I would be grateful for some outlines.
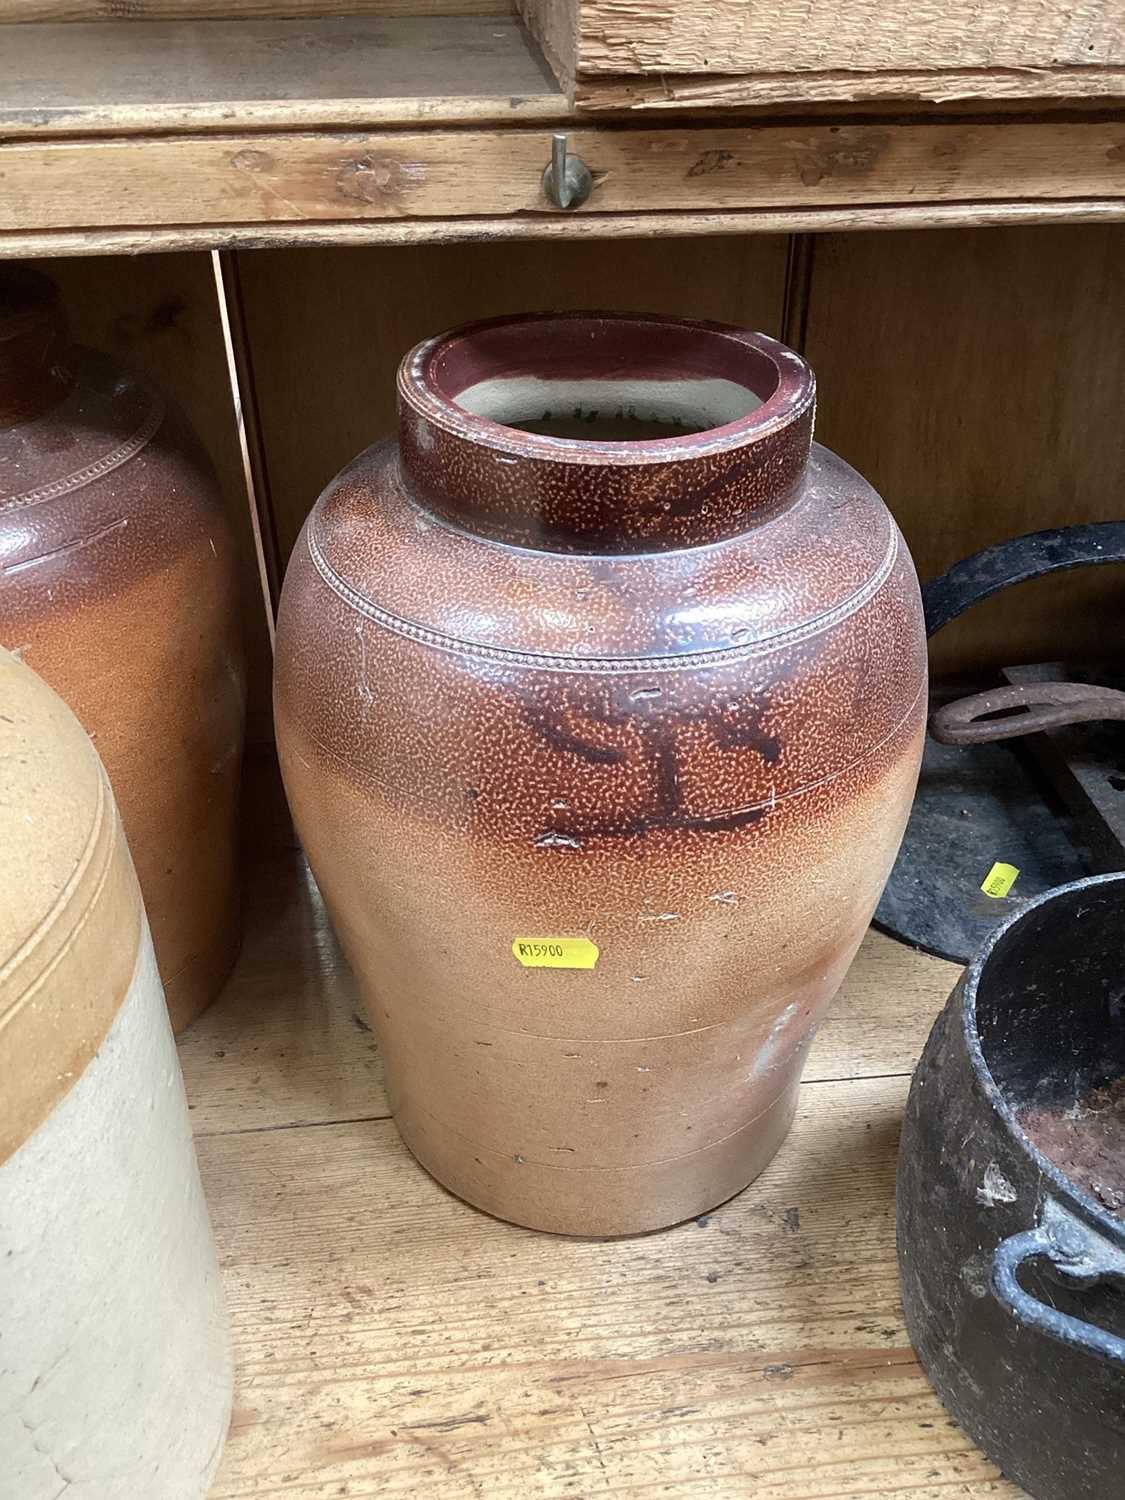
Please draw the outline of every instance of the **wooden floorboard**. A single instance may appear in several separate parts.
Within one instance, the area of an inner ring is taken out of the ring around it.
[[[438,1496],[741,1495],[797,1500],[853,1495],[1013,1494],[947,1420],[909,1352],[900,1318],[893,1254],[893,1159],[906,1080],[883,1079],[806,1086],[795,1132],[772,1167],[746,1193],[701,1220],[663,1233],[625,1241],[570,1241],[505,1226],[456,1201],[414,1165],[388,1120],[208,1137],[199,1144],[235,1323],[239,1379],[234,1423],[214,1497]]]
[[[894,1257],[894,1163],[908,1071],[957,970],[871,933],[811,1057],[795,1129],[773,1165],[747,1191],[697,1222],[631,1240],[575,1240],[522,1231],[477,1212],[445,1192],[407,1154],[389,1117],[375,1045],[356,1013],[355,988],[298,854],[286,853],[257,865],[251,880],[247,944],[231,987],[180,1045],[235,1333],[238,1376],[232,1431],[211,1500],[329,1500],[334,1497],[530,1500],[601,1496],[752,1496],[756,1500],[843,1500],[843,1496],[1008,1498],[1018,1494],[949,1422],[913,1357],[902,1325]]]

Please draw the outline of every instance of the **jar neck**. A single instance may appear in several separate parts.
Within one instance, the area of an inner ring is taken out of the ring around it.
[[[414,500],[453,524],[494,540],[547,550],[583,553],[646,552],[707,545],[739,534],[791,505],[799,490],[810,450],[816,386],[806,361],[771,338],[720,325],[647,317],[583,313],[534,315],[479,323],[419,345],[402,361],[398,384],[402,479]]]
[[[67,320],[56,286],[50,279],[28,268],[17,265],[0,267],[0,428],[11,427],[33,420],[61,402],[73,385]]]

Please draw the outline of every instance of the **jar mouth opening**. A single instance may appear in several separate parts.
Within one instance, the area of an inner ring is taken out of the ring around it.
[[[666,318],[592,312],[509,317],[472,325],[421,344],[404,362],[400,382],[408,400],[442,425],[520,451],[564,458],[571,451],[644,460],[740,446],[796,417],[812,401],[813,377],[803,360],[770,338],[731,327]]]

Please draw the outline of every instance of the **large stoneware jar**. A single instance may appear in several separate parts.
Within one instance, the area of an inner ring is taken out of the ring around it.
[[[64,1494],[109,1500],[195,1500],[205,1494],[221,1453],[230,1408],[232,1371],[216,1255],[194,1155],[184,1089],[141,900],[108,780],[86,734],[59,698],[32,672],[0,649],[0,1500],[55,1500]]]
[[[0,644],[16,651],[61,694],[93,737],[112,781],[143,890],[173,1025],[181,1029],[216,995],[238,951],[239,918],[235,868],[235,819],[243,730],[244,686],[237,611],[234,549],[209,461],[183,419],[148,382],[93,351],[71,346],[56,289],[49,280],[21,267],[0,268]]]
[[[397,1123],[408,1145],[441,1183],[490,1212],[534,1227],[587,1235],[644,1231],[699,1213],[739,1190],[764,1168],[789,1130],[806,1049],[858,946],[896,852],[915,785],[925,717],[925,643],[915,571],[894,522],[875,493],[847,464],[812,443],[815,381],[805,361],[767,337],[720,326],[602,315],[545,315],[478,324],[416,347],[399,370],[399,440],[373,446],[331,483],[306,522],[284,585],[276,675],[277,730],[286,785],[309,858],[363,992],[386,1060]]]

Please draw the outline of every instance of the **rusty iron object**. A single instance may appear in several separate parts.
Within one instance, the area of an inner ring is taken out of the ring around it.
[[[1089,664],[1098,688],[1087,687],[1081,665],[1052,663],[1002,668],[988,704],[973,702],[954,711],[954,735],[946,733],[942,715],[927,740],[919,789],[899,857],[879,904],[875,920],[882,929],[920,949],[966,963],[1012,906],[1092,872],[1125,871],[1125,713],[1109,719],[1100,689],[1125,687],[1111,634],[1107,633],[1110,661]],[[989,596],[1033,578],[1073,568],[1125,563],[1125,519],[1058,528],[1011,538],[964,559],[922,587],[928,637]],[[992,862],[1002,857],[1021,871],[1013,899],[991,900],[979,887]],[[1041,692],[1043,684],[1072,684],[1079,696],[1064,706]],[[1024,699],[994,696],[1006,683],[1026,690]],[[1099,698],[1097,713],[1074,710]],[[1008,708],[1008,718],[981,718]],[[967,719],[982,732],[966,736]]]
[[[1103,715],[1100,725],[1083,727],[1075,723],[1034,736],[1026,744],[1035,761],[1077,822],[1089,852],[1089,868],[1097,873],[1125,870],[1125,761],[1121,749],[1121,731]],[[1037,687],[1049,682],[1057,685],[1069,676],[1060,663],[1006,667],[1001,675],[1012,685]]]
[[[1057,729],[1073,724],[1106,720],[1125,720],[1125,692],[1118,689],[1068,681],[1049,681],[996,687],[949,703],[937,710],[930,719],[930,732],[939,742],[950,745],[982,744]]]

